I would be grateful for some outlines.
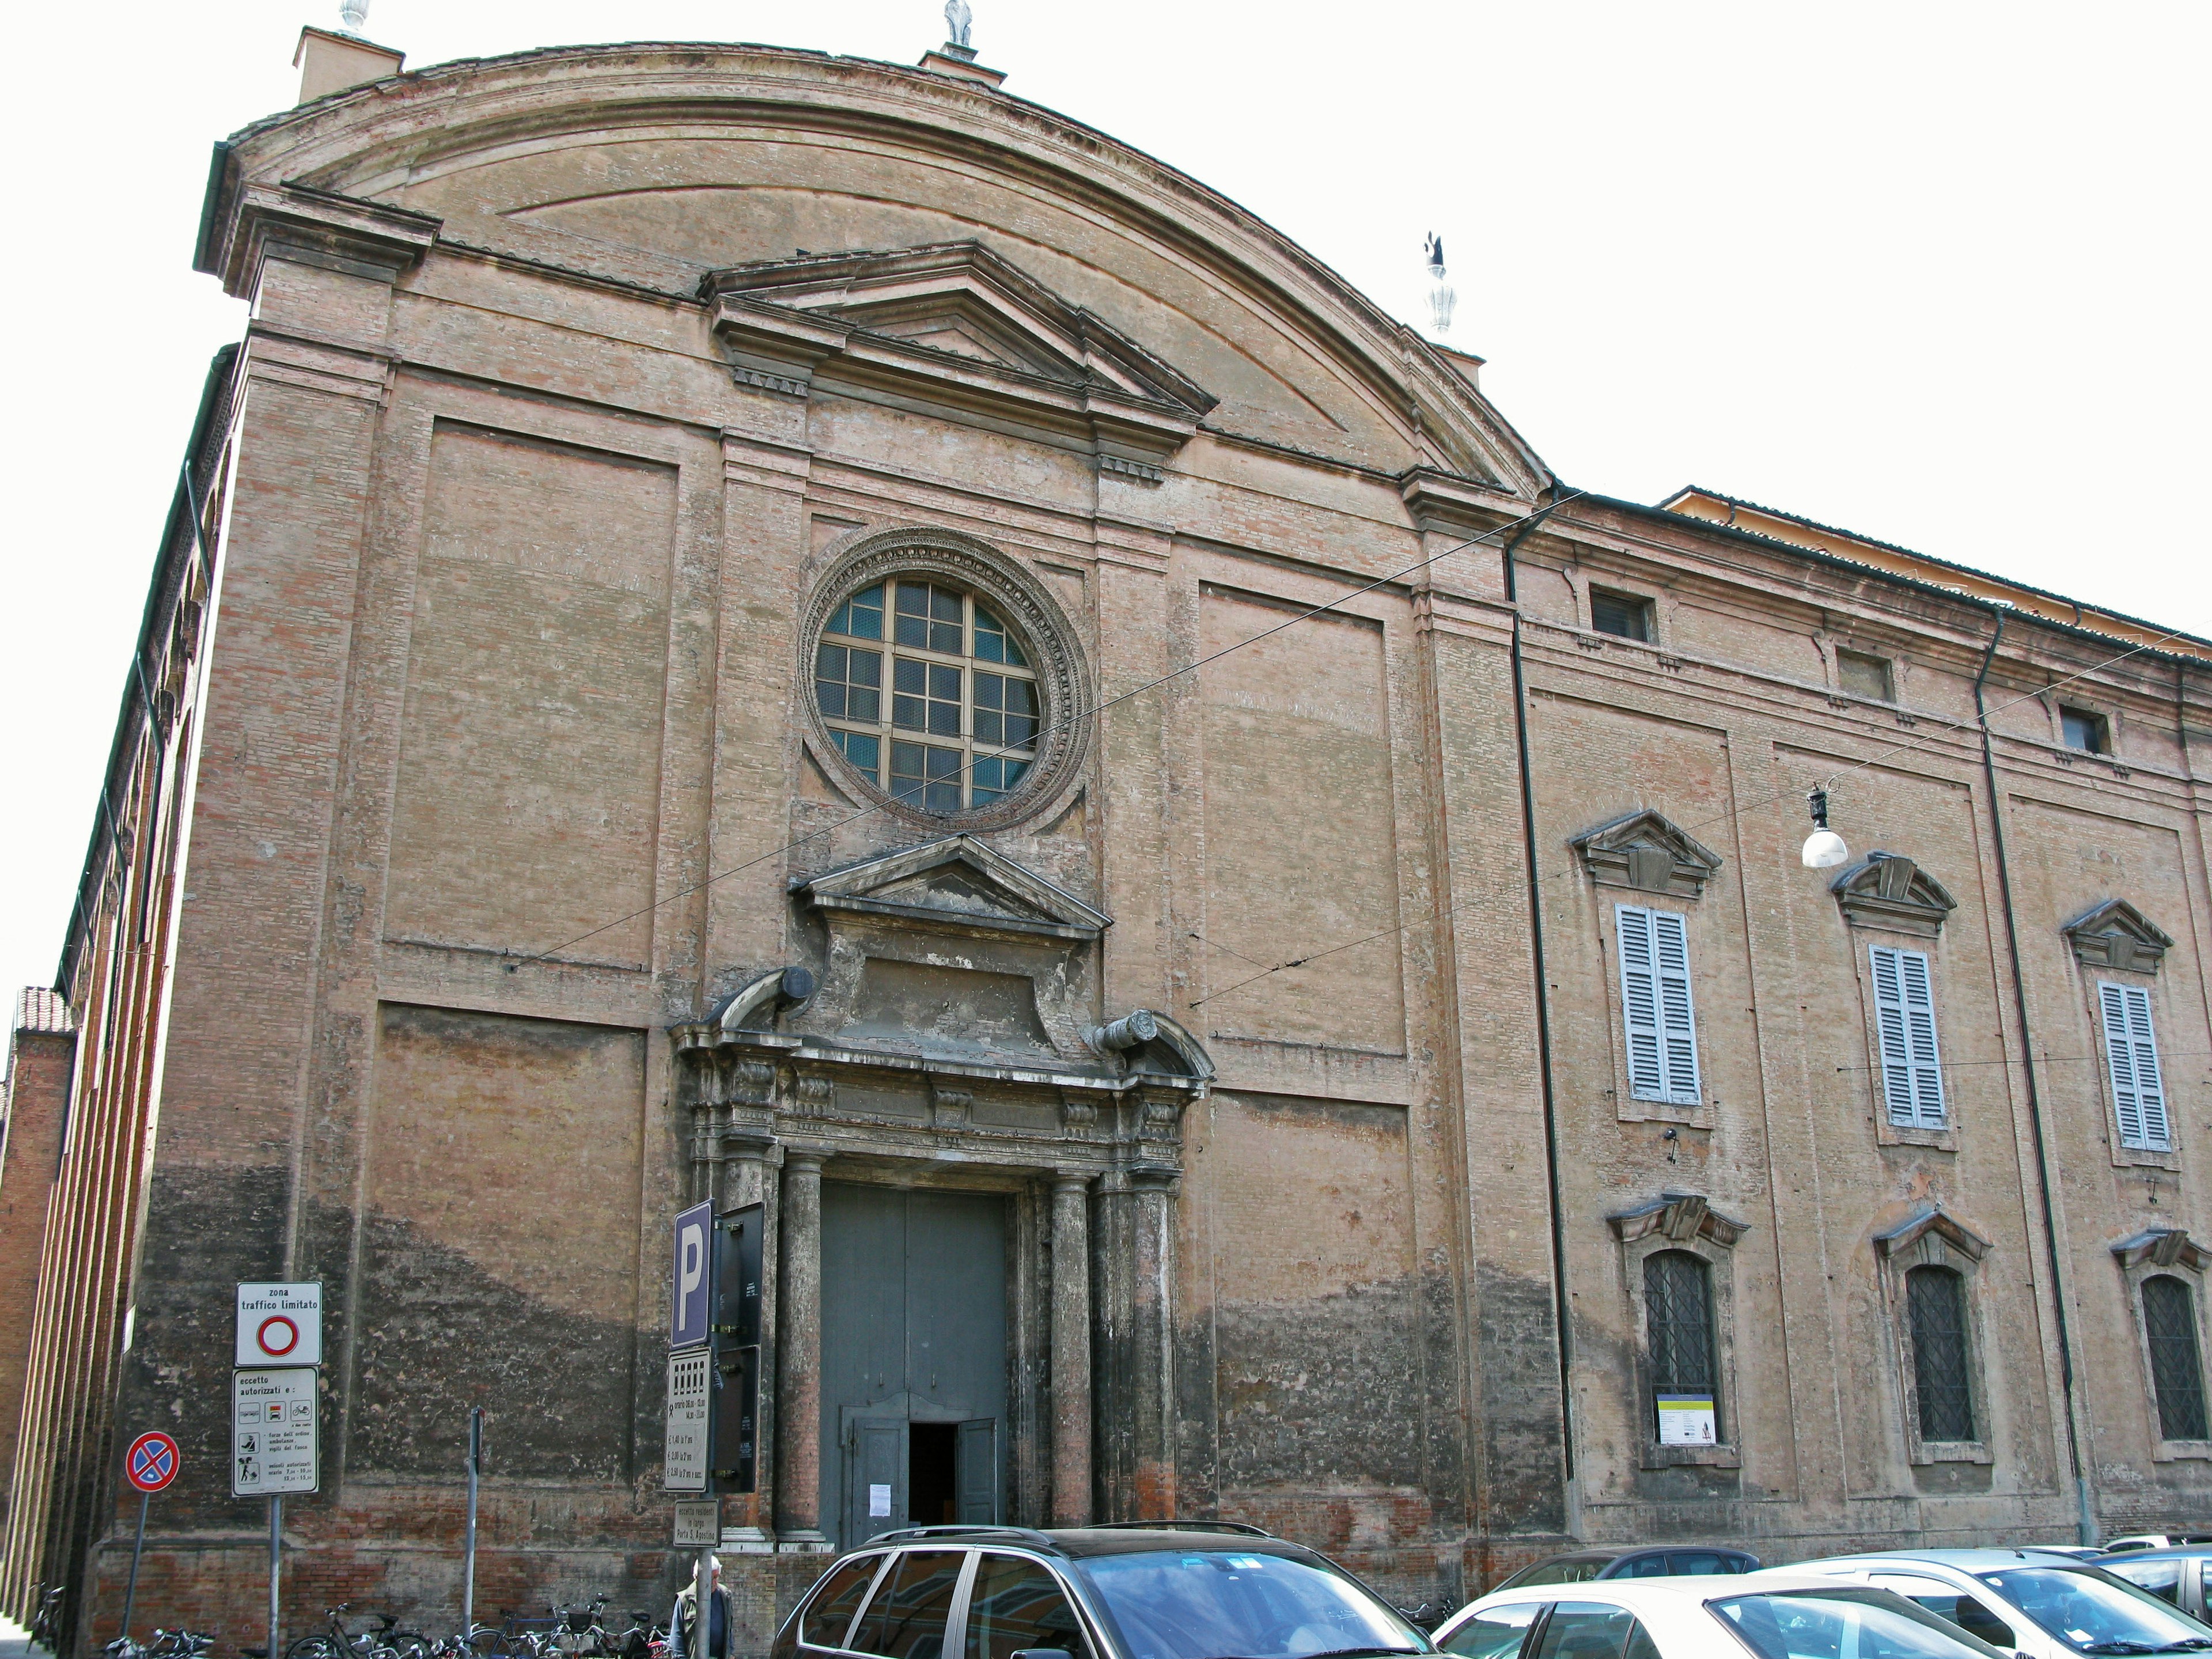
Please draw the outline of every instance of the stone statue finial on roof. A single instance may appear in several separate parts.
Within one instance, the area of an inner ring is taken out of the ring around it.
[[[369,0],[342,0],[339,8],[342,29],[346,33],[358,35],[365,23],[369,7]]]
[[[945,11],[948,31],[948,42],[962,47],[969,47],[972,21],[971,9],[966,0],[947,0]]]

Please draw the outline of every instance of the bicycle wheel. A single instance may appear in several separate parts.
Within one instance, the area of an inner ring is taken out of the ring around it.
[[[335,1642],[327,1634],[311,1634],[299,1638],[287,1647],[283,1659],[344,1659]]]
[[[466,1635],[465,1644],[468,1649],[489,1659],[511,1659],[513,1649],[504,1631],[496,1626],[480,1625]]]

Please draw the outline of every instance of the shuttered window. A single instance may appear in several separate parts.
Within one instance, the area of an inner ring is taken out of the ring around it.
[[[1872,945],[1869,952],[1875,988],[1883,1088],[1889,1121],[1897,1127],[1936,1129],[1946,1127],[1947,1120],[1928,957],[1923,952]]]
[[[1701,1101],[1692,999],[1688,970],[1686,919],[1681,914],[1635,906],[1616,906],[1617,933],[1631,1094],[1636,1099],[1694,1106]]]
[[[2172,1150],[2171,1133],[2152,1021],[2148,992],[2143,988],[2100,981],[2098,988],[2111,1083],[2122,1144],[2125,1147],[2158,1151]]]

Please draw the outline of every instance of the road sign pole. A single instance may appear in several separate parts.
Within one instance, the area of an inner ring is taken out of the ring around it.
[[[465,1641],[474,1629],[473,1595],[477,1553],[478,1501],[483,1410],[480,1406],[471,1408],[467,1462],[467,1511],[465,1548],[465,1556],[462,1627]]]
[[[694,1644],[692,1659],[714,1659],[711,1650],[711,1632],[713,1614],[718,1595],[714,1581],[714,1547],[702,1547],[699,1553],[694,1612]]]
[[[268,1659],[280,1659],[280,1595],[283,1509],[283,1497],[277,1494],[270,1498],[268,1615]]]
[[[128,1638],[135,1602],[135,1593],[143,1546],[150,1493],[141,1491],[141,1507],[125,1598],[120,1636]]]

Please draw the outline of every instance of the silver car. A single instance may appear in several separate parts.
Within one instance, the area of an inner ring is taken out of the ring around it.
[[[1793,1574],[1814,1573],[1894,1591],[1995,1647],[2033,1659],[2068,1659],[2093,1655],[2189,1655],[2212,1650],[2212,1628],[2097,1565],[2045,1551],[2027,1549],[1935,1549],[1832,1558],[1797,1564],[1787,1570]]]

